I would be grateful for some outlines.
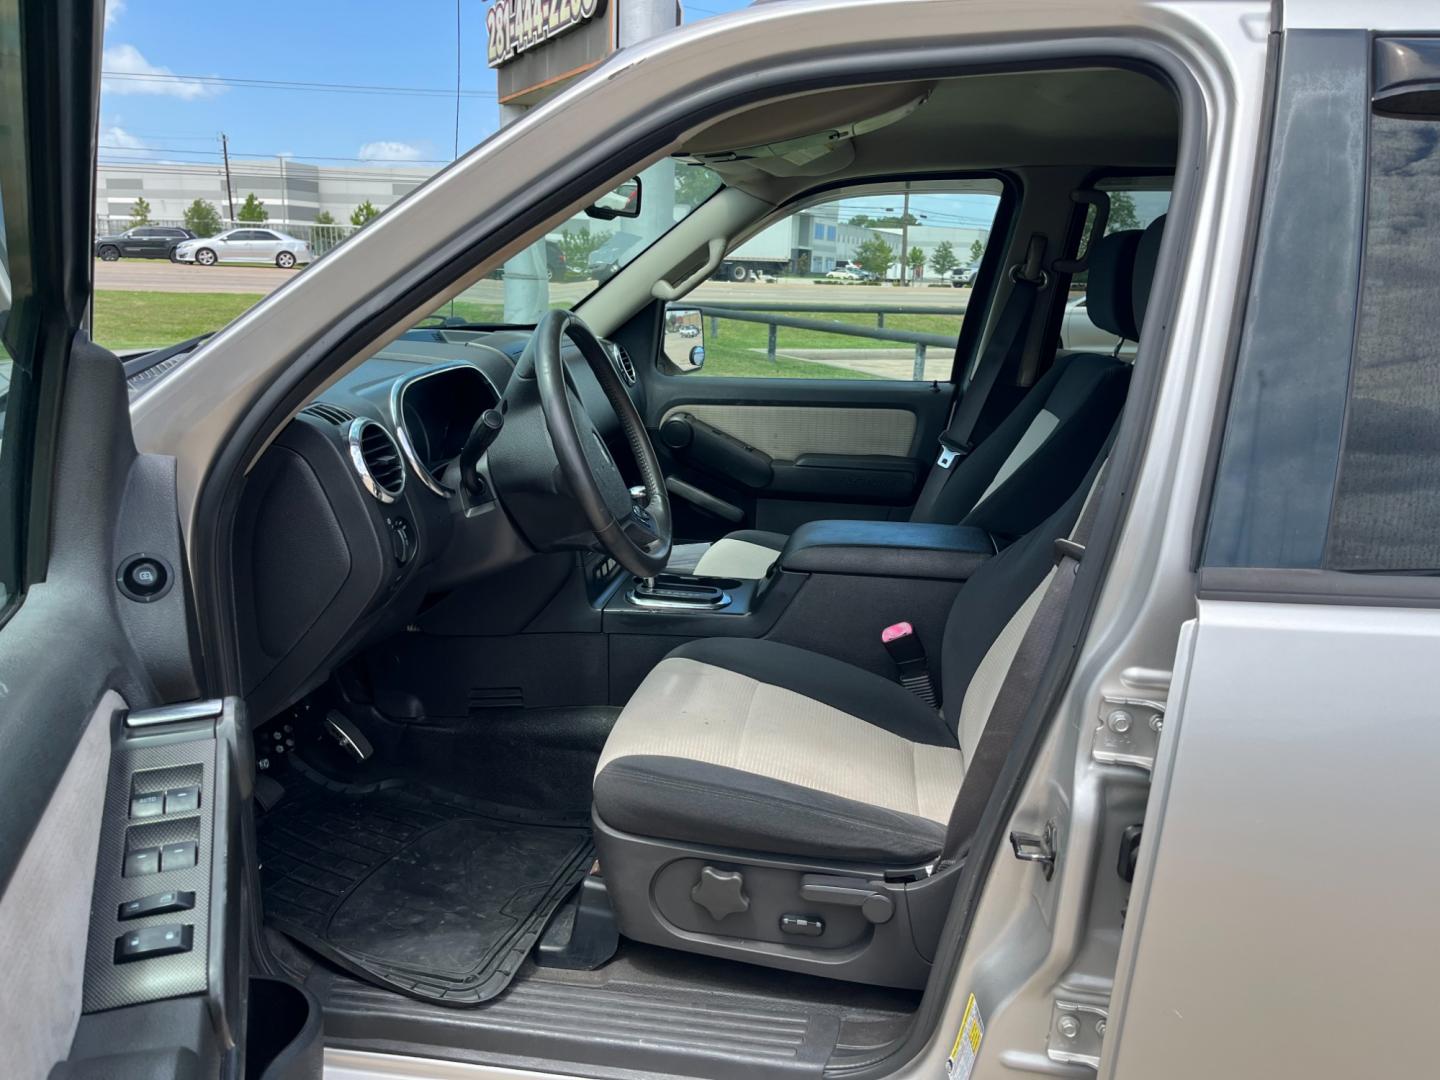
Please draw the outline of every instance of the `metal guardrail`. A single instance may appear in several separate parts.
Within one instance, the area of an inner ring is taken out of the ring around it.
[[[955,334],[941,334],[884,327],[885,315],[928,314],[964,317],[966,306],[853,304],[804,304],[721,302],[691,303],[679,301],[667,305],[667,309],[695,311],[711,319],[712,340],[719,337],[719,322],[723,319],[768,325],[766,358],[773,363],[778,362],[778,330],[782,327],[845,335],[865,339],[912,345],[914,349],[913,380],[923,381],[927,347],[949,348],[955,346],[959,330],[958,321]],[[852,323],[799,318],[781,312],[844,314],[875,314],[878,324],[873,328]]]

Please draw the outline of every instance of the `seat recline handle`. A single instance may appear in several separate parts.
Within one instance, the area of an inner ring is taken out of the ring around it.
[[[878,925],[888,922],[894,915],[894,901],[882,885],[857,878],[838,876],[808,874],[802,876],[800,891],[802,899],[817,903],[846,907],[857,907],[869,923]]]

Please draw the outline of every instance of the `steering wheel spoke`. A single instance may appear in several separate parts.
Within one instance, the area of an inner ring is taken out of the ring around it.
[[[533,343],[534,371],[542,410],[561,474],[600,544],[625,568],[640,577],[651,577],[663,570],[672,551],[672,519],[660,464],[643,422],[608,354],[590,329],[572,312],[552,309],[537,324]],[[614,458],[602,435],[602,428],[587,411],[582,396],[570,387],[564,364],[564,340],[567,336],[580,351],[615,415],[637,471],[644,482],[645,501],[634,498],[624,478],[625,470]]]

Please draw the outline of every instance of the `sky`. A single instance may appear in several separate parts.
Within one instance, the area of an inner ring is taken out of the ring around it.
[[[263,158],[284,155],[325,165],[400,162],[439,167],[452,159],[456,135],[457,0],[252,0],[241,6],[191,0],[107,0],[102,84],[100,152],[101,160],[219,162],[219,133],[227,134],[232,157]],[[460,60],[459,146],[461,154],[497,129],[496,74],[486,65],[485,0],[458,0]],[[749,0],[707,0],[685,6],[687,23],[741,9]],[[347,90],[258,85],[265,82],[344,85]]]

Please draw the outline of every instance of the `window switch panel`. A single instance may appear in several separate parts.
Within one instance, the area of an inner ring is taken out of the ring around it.
[[[198,844],[193,841],[168,844],[160,848],[160,870],[164,872],[194,867],[198,860]]]
[[[152,847],[130,851],[125,855],[123,867],[123,876],[128,878],[148,875],[158,873],[160,869],[160,849]]]
[[[152,915],[192,910],[195,904],[195,893],[191,891],[172,891],[155,894],[121,903],[118,912],[118,920],[124,921]]]
[[[165,924],[130,931],[116,939],[114,955],[115,963],[119,964],[187,952],[193,948],[193,926],[188,924]]]

